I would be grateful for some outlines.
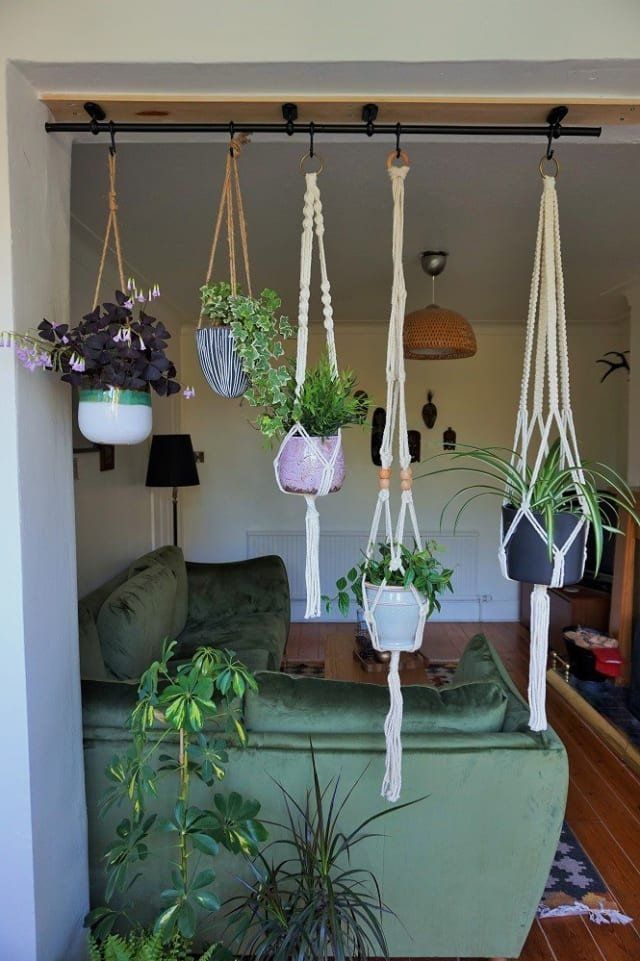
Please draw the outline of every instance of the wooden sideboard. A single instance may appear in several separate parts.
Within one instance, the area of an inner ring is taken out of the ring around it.
[[[611,605],[611,594],[577,585],[569,588],[550,588],[548,592],[550,600],[550,619],[549,640],[550,648],[563,656],[567,656],[562,636],[563,628],[570,625],[581,625],[590,627],[608,633]],[[532,585],[520,584],[520,623],[528,629],[530,625],[530,596]]]

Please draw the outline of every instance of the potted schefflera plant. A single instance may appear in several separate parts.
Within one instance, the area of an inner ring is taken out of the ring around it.
[[[62,380],[79,389],[78,423],[82,434],[93,443],[130,445],[140,443],[148,437],[152,428],[151,389],[160,396],[169,396],[180,391],[175,365],[165,354],[170,335],[164,324],[146,312],[147,304],[161,296],[157,284],[145,295],[138,291],[132,279],[127,283],[127,292],[116,291],[114,301],[99,305],[74,326],[42,320],[33,334],[0,333],[0,343],[14,344],[18,358],[28,370],[44,369],[58,374]],[[184,396],[192,396],[192,389],[187,389]],[[139,307],[138,318],[134,314],[135,306]]]
[[[427,541],[422,548],[399,545],[401,567],[397,568],[392,565],[392,552],[389,544],[382,542],[370,558],[366,557],[336,582],[337,594],[335,598],[323,598],[328,612],[334,599],[344,617],[348,615],[352,597],[360,608],[364,607],[363,586],[366,592],[368,607],[375,608],[375,619],[380,647],[383,651],[406,650],[408,642],[414,640],[419,622],[421,605],[427,603],[427,618],[441,609],[440,596],[447,591],[453,592],[451,583],[453,572],[442,564],[436,554],[443,549],[434,541]]]
[[[465,470],[480,475],[479,481],[457,491],[444,507],[441,520],[452,504],[458,501],[454,529],[465,511],[473,501],[488,495],[501,498],[506,571],[511,580],[548,586],[552,584],[555,554],[565,548],[563,586],[581,581],[584,570],[586,540],[590,526],[594,540],[596,569],[600,567],[605,531],[619,533],[616,523],[618,511],[626,511],[640,524],[633,495],[628,485],[615,470],[603,464],[585,461],[570,467],[561,457],[560,441],[555,439],[544,456],[535,477],[531,467],[512,451],[494,447],[483,448],[470,446],[450,455],[456,463],[428,474]],[[538,525],[538,530],[521,510],[525,502]],[[519,518],[510,537],[506,537],[519,514]],[[569,546],[569,541],[578,525],[581,525]]]

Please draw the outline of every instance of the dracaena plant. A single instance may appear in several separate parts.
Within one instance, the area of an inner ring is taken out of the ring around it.
[[[138,290],[134,281],[129,279],[127,293],[117,290],[113,302],[105,302],[87,314],[76,325],[56,324],[44,319],[33,333],[21,334],[10,332],[0,333],[0,346],[14,346],[19,360],[28,370],[46,369],[60,375],[61,380],[74,386],[99,390],[114,389],[147,390],[151,388],[162,397],[180,392],[180,385],[176,380],[176,367],[166,354],[170,334],[163,323],[147,312],[148,304],[161,296],[157,284],[146,295]],[[192,396],[193,388],[185,388],[185,396]]]
[[[383,926],[384,915],[396,916],[383,901],[379,885],[373,873],[358,866],[359,846],[380,835],[369,830],[371,824],[425,798],[386,808],[370,816],[354,827],[346,828],[343,823],[346,807],[363,774],[342,794],[339,774],[322,787],[312,746],[312,784],[300,802],[280,783],[276,782],[283,799],[287,820],[277,825],[281,838],[270,843],[252,862],[252,878],[246,882],[244,893],[228,901],[230,944],[243,956],[259,961],[323,961],[331,957],[339,961],[390,956]]]
[[[371,559],[364,556],[361,562],[353,567],[336,582],[337,595],[333,598],[323,596],[327,613],[331,610],[332,603],[336,601],[340,612],[346,617],[349,612],[351,596],[361,608],[363,604],[362,589],[363,576],[371,586],[380,586],[384,581],[387,586],[408,588],[412,586],[428,601],[429,615],[441,609],[440,595],[447,591],[454,591],[451,582],[453,571],[445,567],[436,555],[444,549],[436,541],[432,540],[425,543],[421,551],[416,545],[411,549],[403,544],[399,545],[402,568],[392,568],[392,557],[390,545],[381,541]]]
[[[215,873],[211,865],[221,845],[234,854],[252,855],[268,833],[257,817],[261,805],[234,792],[227,795],[214,791],[215,784],[223,778],[228,760],[227,744],[230,738],[244,746],[247,740],[238,705],[246,690],[258,690],[255,678],[231,651],[200,647],[190,660],[174,668],[170,662],[177,642],[166,642],[161,659],[153,663],[141,677],[137,701],[129,720],[133,746],[123,755],[114,757],[106,772],[111,785],[100,801],[101,816],[115,805],[127,804],[129,814],[118,823],[116,839],[105,855],[107,875],[106,904],[92,911],[86,920],[98,938],[107,937],[118,917],[128,918],[128,909],[135,900],[135,881],[144,871],[167,872],[167,886],[162,895],[164,905],[155,922],[154,931],[166,943],[177,935],[193,939],[199,921],[221,907],[215,891]],[[174,785],[175,801],[170,812],[156,809],[159,780],[168,779]],[[202,782],[210,793],[211,805],[203,809],[192,802],[193,779]],[[154,834],[162,836],[163,845],[152,845]],[[167,752],[170,744],[176,745],[172,753]],[[166,838],[172,850],[167,853]]]
[[[567,513],[578,517],[585,516],[591,525],[594,537],[597,572],[601,561],[605,531],[620,533],[615,525],[617,510],[627,511],[636,523],[640,524],[632,491],[622,477],[612,468],[598,462],[584,461],[571,468],[561,456],[560,440],[556,439],[550,446],[534,479],[531,466],[523,463],[521,455],[508,449],[497,447],[484,448],[471,446],[447,455],[454,462],[443,468],[430,471],[426,476],[455,471],[465,471],[480,475],[479,482],[462,487],[446,503],[441,514],[441,525],[449,508],[455,505],[454,531],[466,509],[477,499],[487,496],[499,497],[517,510],[528,496],[530,510],[540,515],[545,532],[550,560],[553,555],[555,516],[559,513]],[[577,469],[582,472],[583,479],[578,478]]]

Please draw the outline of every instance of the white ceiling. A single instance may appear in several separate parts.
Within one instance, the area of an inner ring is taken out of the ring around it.
[[[470,320],[521,321],[526,310],[541,181],[537,169],[542,149],[540,143],[487,143],[451,140],[408,144],[412,166],[406,185],[405,263],[410,310],[431,300],[428,278],[420,271],[419,252],[427,248],[449,250],[451,261],[439,283],[437,300],[466,314]],[[121,143],[118,152],[120,218],[127,260],[140,277],[158,282],[185,322],[197,316],[199,287],[203,280],[225,161],[225,145],[211,142],[165,143]],[[640,279],[640,191],[637,186],[640,145],[563,141],[556,148],[562,168],[558,185],[569,318],[590,322],[623,317],[627,308],[622,286]],[[337,320],[381,320],[387,317],[390,285],[391,193],[384,163],[390,145],[361,139],[355,142],[316,144],[326,163],[320,180],[325,212],[327,255]],[[295,317],[298,280],[299,234],[304,183],[298,167],[304,144],[297,142],[254,142],[242,152],[241,175],[248,224],[254,287],[273,286],[283,297],[286,311]],[[98,236],[103,232],[106,206],[106,145],[75,144],[73,156],[72,215]],[[224,277],[223,246],[218,277]]]

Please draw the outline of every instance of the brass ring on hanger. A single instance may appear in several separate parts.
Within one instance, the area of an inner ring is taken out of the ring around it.
[[[303,173],[306,173],[305,168],[305,162],[308,160],[317,160],[319,163],[319,169],[315,173],[319,174],[323,171],[324,167],[324,161],[321,155],[314,151],[313,158],[308,151],[302,157],[300,161],[300,168]]]
[[[555,156],[549,158],[545,155],[540,159],[539,166],[539,172],[542,178],[549,176],[555,179],[559,178],[560,166],[559,162]],[[546,162],[555,165],[555,172],[546,172],[545,167]]]
[[[386,163],[388,169],[396,165],[396,161],[400,161],[402,166],[410,166],[410,161],[408,155],[404,150],[400,150],[399,156],[395,148],[388,156]]]

